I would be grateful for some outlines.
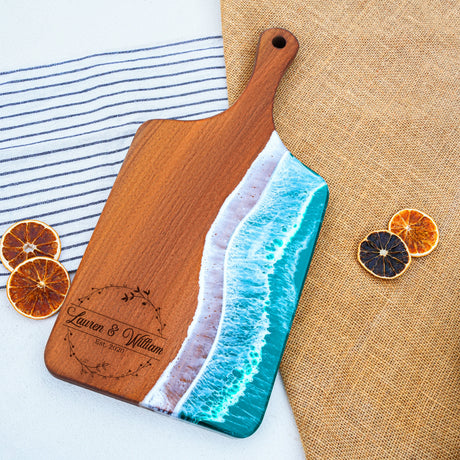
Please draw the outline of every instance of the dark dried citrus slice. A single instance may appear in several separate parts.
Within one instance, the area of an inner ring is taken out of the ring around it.
[[[386,279],[391,279],[400,276],[409,266],[411,259],[407,246],[400,237],[386,230],[371,232],[360,244],[358,250],[358,260],[364,268],[375,276]]]
[[[61,245],[59,237],[55,230],[46,224],[36,220],[27,220],[18,222],[11,226],[3,235],[0,241],[0,257],[4,266],[10,271],[26,260],[39,256],[52,258],[56,260],[60,257]]]
[[[70,278],[65,268],[56,260],[45,257],[36,257],[25,261],[18,265],[9,276],[6,287],[8,297],[11,303],[16,310],[23,315],[35,319],[43,319],[52,315],[57,312],[63,303],[70,286]]]
[[[426,214],[415,209],[403,209],[394,215],[391,219],[389,225],[389,230],[402,238],[406,244],[411,255],[417,257],[423,256],[429,254],[437,246],[439,239],[439,232],[436,224],[432,218]]]

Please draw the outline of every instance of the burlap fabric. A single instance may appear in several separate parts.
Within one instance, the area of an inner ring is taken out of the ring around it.
[[[340,459],[369,458],[441,459],[460,458],[460,302],[459,290],[460,242],[460,84],[459,3],[455,1],[421,1],[222,0],[223,25],[230,103],[238,97],[250,76],[259,32],[273,26],[288,28],[300,41],[300,52],[282,82],[276,97],[274,114],[277,131],[291,152],[326,179],[330,188],[329,206],[283,361],[281,371],[308,458]],[[394,212],[406,207],[415,207],[431,215],[439,225],[441,236],[438,248],[430,255],[414,260],[405,275],[388,282],[372,277],[356,262],[357,243],[370,231],[385,228]]]

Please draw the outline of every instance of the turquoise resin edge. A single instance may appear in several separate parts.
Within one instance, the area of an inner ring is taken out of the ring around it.
[[[263,418],[315,246],[328,201],[328,188],[325,181],[290,154],[274,131],[267,145],[251,166],[239,187],[231,194],[222,207],[210,232],[217,230],[219,220],[228,223],[232,216],[238,214],[236,225],[223,246],[223,298],[218,327],[206,357],[198,359],[189,349],[200,336],[200,318],[204,313],[199,303],[194,320],[188,331],[189,345],[184,344],[175,361],[168,368],[141,404],[150,409],[173,413],[177,417],[238,437],[247,437],[257,429]],[[172,376],[177,380],[177,369],[183,369],[188,358],[188,363],[199,363],[199,370],[179,400],[173,404],[164,397],[169,386],[173,385]],[[210,257],[211,240],[207,237],[203,254],[202,271],[205,275],[200,274],[200,291],[205,290],[206,262]],[[261,190],[250,205],[237,200],[250,185]],[[263,170],[266,180],[257,182],[255,173]]]

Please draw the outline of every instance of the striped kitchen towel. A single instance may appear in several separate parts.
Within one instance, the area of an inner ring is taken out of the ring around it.
[[[34,218],[45,222],[54,227],[61,237],[62,249],[60,259],[69,271],[76,270],[138,126],[147,119],[170,118],[188,120],[212,116],[228,108],[226,79],[221,36],[214,36],[141,49],[101,53],[57,63],[15,70],[0,72],[0,235],[16,221]],[[0,286],[4,288],[9,271],[0,266]]]

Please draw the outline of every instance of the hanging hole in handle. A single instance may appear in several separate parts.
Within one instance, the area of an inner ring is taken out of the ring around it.
[[[275,48],[279,48],[280,49],[285,47],[286,43],[286,39],[282,36],[276,36],[272,39],[272,43]]]

